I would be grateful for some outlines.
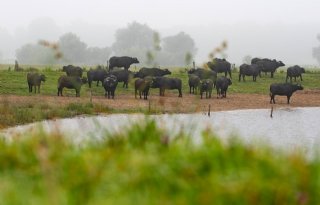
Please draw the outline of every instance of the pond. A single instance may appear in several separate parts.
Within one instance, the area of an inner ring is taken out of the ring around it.
[[[231,111],[211,112],[210,116],[203,113],[189,114],[174,114],[154,115],[146,116],[142,114],[117,114],[98,116],[82,117],[45,121],[6,129],[1,131],[0,135],[9,140],[13,137],[23,137],[31,133],[38,133],[40,126],[45,133],[52,133],[59,132],[75,143],[80,144],[90,140],[101,140],[106,136],[106,132],[110,134],[120,132],[125,132],[132,124],[137,123],[141,124],[148,119],[154,119],[158,126],[166,132],[168,136],[173,137],[182,132],[191,136],[195,143],[201,142],[201,133],[205,130],[209,129],[223,139],[233,136],[237,136],[247,143],[271,144],[272,146],[291,150],[299,147],[307,151],[311,151],[318,147],[320,140],[320,107],[312,107],[310,108],[283,108],[275,109],[271,118],[269,109],[239,110]]]

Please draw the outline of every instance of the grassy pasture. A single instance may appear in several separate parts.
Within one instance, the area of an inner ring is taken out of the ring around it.
[[[248,76],[246,78],[246,82],[238,82],[238,72],[232,72],[232,85],[229,89],[229,93],[248,93],[269,94],[269,84],[276,82],[285,82],[286,73],[282,70],[275,74],[275,78],[270,78],[270,74],[266,76],[267,75],[262,74],[262,78],[257,77],[257,82],[252,82],[252,77]],[[8,67],[3,65],[0,69],[0,95],[2,94],[30,96],[35,94],[28,94],[28,88],[26,80],[27,71],[17,72],[1,69]],[[55,67],[38,67],[41,73],[46,74],[47,80],[41,87],[41,95],[57,95],[57,81],[60,76],[66,74],[61,71],[60,65]],[[301,83],[306,89],[315,89],[320,88],[320,71],[311,71],[311,70],[304,74],[303,75],[303,82],[297,79],[297,83]],[[183,68],[172,68],[173,72],[171,76],[181,78],[183,82],[183,92],[187,94],[189,90],[188,81],[188,76],[186,70]],[[134,79],[130,82],[129,89],[122,89],[122,83],[119,83],[115,94],[134,94]],[[93,82],[92,91],[93,96],[104,96],[104,90],[101,85],[97,88]],[[88,97],[90,93],[89,85],[83,85],[81,92],[81,96]],[[65,94],[71,96],[76,94],[74,90],[63,89]],[[158,89],[152,89],[151,94],[158,94]],[[86,76],[86,72],[84,72],[84,76]],[[219,74],[220,76],[224,74]]]

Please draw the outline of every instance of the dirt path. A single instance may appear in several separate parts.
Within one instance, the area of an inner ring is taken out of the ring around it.
[[[123,111],[131,111],[148,110],[149,108],[154,111],[163,112],[173,112],[178,113],[197,112],[208,111],[209,103],[212,111],[232,110],[239,109],[248,109],[269,108],[272,106],[269,102],[270,98],[268,95],[256,94],[229,94],[226,99],[217,99],[215,93],[211,99],[204,99],[200,100],[198,96],[186,94],[182,98],[178,98],[176,94],[166,93],[167,96],[163,97],[155,96],[151,96],[148,101],[134,98],[134,95],[118,95],[115,100],[106,99],[104,96],[93,96],[93,104],[98,104]],[[0,102],[7,101],[10,103],[29,103],[44,102],[50,105],[56,105],[56,106],[79,102],[82,103],[86,103],[91,100],[87,97],[77,98],[73,96],[68,97],[46,96],[14,96],[11,95],[7,96],[0,96]],[[305,90],[296,92],[291,98],[291,105],[286,105],[286,96],[276,96],[276,103],[275,108],[280,107],[311,107],[320,106],[320,90]]]

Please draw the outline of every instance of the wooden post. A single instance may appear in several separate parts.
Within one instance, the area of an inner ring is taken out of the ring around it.
[[[270,117],[273,118],[273,107],[272,105],[271,110]]]
[[[151,100],[149,99],[148,101],[149,105],[148,103],[148,109],[150,115],[151,112]]]
[[[208,115],[210,117],[211,112],[210,114],[211,104],[209,104]]]
[[[92,88],[90,88],[90,102],[92,105]]]

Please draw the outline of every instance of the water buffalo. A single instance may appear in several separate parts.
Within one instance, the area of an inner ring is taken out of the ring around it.
[[[227,90],[229,85],[232,85],[232,83],[230,79],[226,77],[220,77],[217,79],[216,86],[217,94],[217,98],[221,95],[222,98],[226,98],[226,96]]]
[[[60,76],[58,80],[58,97],[59,95],[63,96],[62,94],[63,88],[74,89],[76,90],[76,97],[80,97],[80,92],[81,86],[86,83],[87,83],[87,78],[84,77],[82,78],[75,76],[68,76],[62,75],[64,76]]]
[[[141,100],[141,93],[146,101],[149,94],[149,90],[152,83],[152,78],[145,77],[147,78],[141,79],[142,78],[136,79],[135,84],[135,98],[137,98],[137,91],[139,91],[139,94]]]
[[[34,91],[36,94],[36,87],[38,87],[38,93],[40,93],[40,89],[41,81],[45,82],[46,78],[44,74],[32,73],[28,73],[27,75],[27,79],[29,90],[29,92],[32,92],[32,88],[34,85]]]
[[[224,72],[225,74],[226,77],[228,72],[231,79],[232,78],[231,73],[231,64],[227,61],[224,59],[215,58],[211,61],[213,62],[208,62],[207,64],[209,68],[217,73],[221,73]]]
[[[203,92],[206,92],[206,98],[211,98],[212,91],[213,87],[213,81],[210,79],[206,79],[202,81],[201,80],[200,86],[200,90],[201,100],[203,96]]]
[[[92,80],[93,81],[97,81],[97,85],[98,87],[99,83],[100,80],[102,84],[104,80],[107,75],[107,70],[103,69],[96,69],[94,70],[89,70],[87,73],[88,82],[90,89],[91,87]]]
[[[260,66],[261,66],[261,71],[266,73],[264,74],[267,74],[269,72],[271,73],[271,77],[272,79],[277,68],[282,67],[280,66],[285,66],[285,65],[282,61],[278,61],[274,59],[273,60],[267,59],[261,59],[257,61],[253,61],[256,62],[253,64],[256,64]]]
[[[136,73],[135,73],[134,77],[137,78],[143,78],[147,76],[151,76],[155,77],[159,76],[158,77],[166,75],[170,75],[171,73],[168,69],[152,68],[148,68],[144,67],[142,68]]]
[[[201,68],[196,68],[198,69],[190,69],[188,72],[188,74],[193,74],[198,76],[201,80],[205,79],[209,79],[213,80],[214,84],[214,88],[215,86],[215,85],[217,77],[217,72],[214,71]]]
[[[153,88],[159,88],[160,94],[160,96],[164,96],[165,89],[177,89],[179,92],[179,97],[182,97],[182,83],[181,79],[177,78],[159,77],[154,77],[151,86]]]
[[[133,72],[132,72],[128,70],[115,70],[113,71],[109,71],[108,75],[110,74],[116,76],[117,78],[117,82],[123,82],[123,87],[129,88],[128,87],[128,83],[133,77]]]
[[[125,70],[128,70],[131,64],[138,63],[139,63],[138,59],[136,58],[134,58],[126,56],[118,57],[114,56],[109,59],[109,70],[113,70],[114,67],[124,67]]]
[[[115,75],[109,75],[104,79],[103,84],[103,86],[105,90],[105,98],[106,96],[109,100],[111,96],[113,100],[114,99],[115,91],[118,83],[117,78]]]
[[[239,77],[239,83],[241,80],[241,75],[243,79],[244,82],[245,80],[245,76],[251,76],[253,77],[253,81],[256,81],[256,77],[259,75],[260,75],[261,70],[261,66],[257,64],[247,65],[249,64],[243,64],[240,66]]]
[[[290,82],[292,82],[292,77],[294,77],[296,82],[296,78],[296,77],[300,77],[300,80],[303,81],[302,77],[302,73],[305,73],[305,69],[304,68],[297,65],[290,67],[287,69],[286,83],[288,79],[290,76]]]
[[[67,76],[73,76],[82,77],[83,71],[83,69],[81,67],[70,65],[66,66],[63,66],[63,71],[66,72]]]
[[[197,90],[200,84],[200,77],[194,74],[191,74],[190,73],[188,82],[190,90],[190,95],[191,93],[195,94],[195,90],[197,94]]]
[[[274,83],[270,85],[270,103],[272,103],[272,101],[275,105],[275,95],[286,96],[287,96],[287,104],[289,104],[290,98],[295,91],[299,90],[303,90],[303,88],[302,86],[298,84],[280,83]]]

